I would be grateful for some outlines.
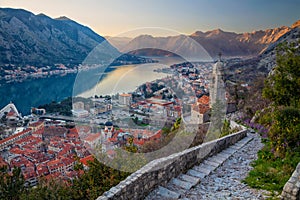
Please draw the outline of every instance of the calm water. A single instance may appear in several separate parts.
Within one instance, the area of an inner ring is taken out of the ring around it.
[[[164,73],[153,72],[154,69],[162,68],[164,66],[160,64],[144,64],[142,65],[129,65],[120,67],[116,67],[114,70],[107,74],[91,89],[80,94],[80,96],[87,97],[94,96],[95,94],[99,95],[112,94],[121,93],[130,91],[134,91],[137,87],[143,83],[157,79],[163,78],[168,75]]]
[[[64,76],[50,77],[39,79],[32,79],[24,81],[21,83],[17,83],[1,84],[0,89],[0,109],[11,101],[15,103],[19,111],[24,114],[28,114],[31,107],[36,107],[43,104],[49,103],[52,101],[60,101],[65,98],[73,95],[73,90],[76,95],[87,97],[104,94],[112,94],[133,91],[138,86],[145,82],[161,78],[167,76],[167,74],[154,72],[154,69],[162,68],[170,65],[174,63],[183,62],[178,58],[154,58],[160,61],[159,63],[155,63],[136,65],[129,65],[110,68],[107,73],[98,73],[94,70],[91,70],[82,76],[85,78],[76,78],[77,74],[69,74]]]

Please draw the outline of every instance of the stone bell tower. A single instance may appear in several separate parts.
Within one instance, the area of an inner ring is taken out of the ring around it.
[[[220,52],[218,61],[214,64],[211,77],[210,84],[210,107],[212,107],[217,101],[223,104],[224,106],[226,102],[225,95],[225,85],[222,76],[223,76],[224,64],[221,59],[221,54]]]

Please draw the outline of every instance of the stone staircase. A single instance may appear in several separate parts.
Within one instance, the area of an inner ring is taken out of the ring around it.
[[[190,169],[185,173],[181,174],[175,178],[173,178],[164,186],[159,186],[148,195],[145,199],[147,200],[168,199],[168,200],[175,199],[186,199],[181,197],[183,197],[185,193],[197,185],[201,183],[201,179],[202,179],[208,176],[216,169],[220,166],[236,152],[244,146],[254,138],[248,135],[248,136],[239,141],[213,156],[209,157],[199,164]]]

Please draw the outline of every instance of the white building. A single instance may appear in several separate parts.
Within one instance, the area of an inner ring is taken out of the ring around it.
[[[87,110],[81,109],[75,109],[77,110],[72,110],[72,113],[74,117],[81,118],[88,117],[89,116],[89,112]]]
[[[125,105],[129,106],[131,104],[132,96],[131,94],[123,94],[125,93],[119,95],[119,104],[124,105]]]
[[[84,110],[84,103],[80,101],[76,102],[74,102],[73,105],[73,109],[76,110]]]

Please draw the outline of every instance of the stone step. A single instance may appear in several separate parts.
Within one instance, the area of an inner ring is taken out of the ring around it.
[[[198,166],[194,166],[192,169],[202,173],[206,175],[208,175],[215,169],[210,168],[207,164],[205,167],[202,163],[202,166],[201,164]],[[211,167],[213,167],[212,165]]]
[[[236,150],[238,150],[242,147],[240,147],[235,144],[236,145],[233,145],[230,147]]]
[[[189,190],[195,185],[189,182],[183,181],[179,179],[175,178],[172,178],[170,182],[169,183],[181,188],[183,188],[185,190]]]
[[[217,154],[207,158],[203,162],[189,170],[184,174],[180,174],[178,177],[170,179],[172,180],[164,187],[160,186],[155,190],[154,194],[153,199],[183,199],[188,200],[188,198],[182,198],[185,196],[186,192],[200,183],[202,179],[209,175],[217,168],[221,165],[235,153],[238,151],[253,139],[250,135],[241,140],[225,149]]]
[[[219,166],[216,166],[212,165],[202,162],[204,163],[202,163],[199,165],[197,165],[201,168],[203,168],[207,169],[212,172],[213,171]]]
[[[239,144],[245,144],[252,140],[253,138],[254,137],[247,136],[245,137],[236,143]]]
[[[200,181],[200,178],[191,176],[190,175],[182,174],[178,176],[178,178],[184,181],[189,182],[193,184],[193,186],[197,185]]]
[[[171,200],[172,199],[179,199],[181,195],[178,193],[170,190],[164,187],[160,186],[158,188],[157,194],[163,197]]]
[[[234,149],[239,150],[240,149],[248,143],[254,138],[251,137],[246,137],[244,138],[238,142],[231,146],[230,147]]]
[[[170,190],[175,192],[181,195],[185,194],[188,190],[183,188],[183,187],[178,186],[174,184],[170,181],[165,187]]]
[[[222,152],[227,153],[232,155],[233,154],[237,151],[237,150],[230,147],[228,147],[228,148],[222,151]]]
[[[215,167],[219,167],[219,164],[218,163],[206,160],[202,163],[205,164],[210,165]]]
[[[241,148],[246,144],[242,143],[236,143],[232,146],[236,146],[240,148]]]
[[[191,169],[189,171],[188,169],[187,175],[188,175],[199,178],[205,178],[206,176],[204,173]]]
[[[243,146],[247,144],[248,143],[253,140],[253,137],[248,137],[244,138],[241,142],[240,140],[241,144],[243,144]]]
[[[215,156],[209,157],[207,160],[209,161],[218,163],[220,165],[224,163],[226,159],[227,158],[220,157],[219,155],[219,158],[216,154]]]
[[[239,143],[244,143],[245,144],[254,139],[252,138],[254,137],[245,136],[247,137],[244,137],[241,141],[240,139]]]
[[[226,160],[233,154],[228,154],[228,153],[221,151],[223,152],[218,153],[216,156],[222,157],[226,159]]]

